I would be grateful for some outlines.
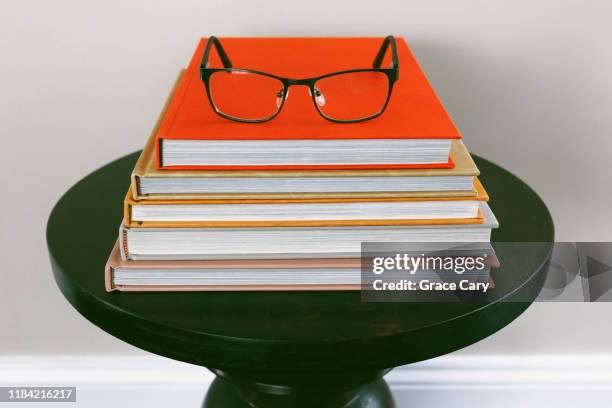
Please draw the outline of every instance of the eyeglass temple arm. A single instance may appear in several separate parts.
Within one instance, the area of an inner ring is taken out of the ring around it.
[[[380,68],[384,57],[390,44],[391,46],[392,65],[391,68],[399,69],[399,62],[396,45],[395,38],[389,34],[384,40],[374,60],[373,64],[373,68]]]
[[[218,38],[214,36],[209,37],[209,38],[205,48],[200,67],[202,69],[208,67],[209,57],[210,51],[213,45],[214,45],[220,58],[224,68],[232,68],[232,64],[230,60],[222,46]]]

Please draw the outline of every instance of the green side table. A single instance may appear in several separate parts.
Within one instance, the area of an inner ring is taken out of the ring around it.
[[[122,214],[122,202],[129,183],[129,176],[139,152],[121,158],[97,170],[74,185],[57,203],[48,220],[47,241],[55,280],[66,298],[85,318],[112,335],[139,348],[174,359],[206,367],[217,375],[204,401],[205,407],[393,407],[394,403],[389,388],[381,377],[393,367],[446,354],[477,342],[506,326],[529,306],[529,301],[509,302],[500,297],[484,303],[366,303],[361,301],[359,292],[262,292],[106,293],[103,282],[103,267],[117,236]],[[491,197],[491,205],[502,226],[493,233],[493,241],[527,241],[552,242],[554,238],[553,222],[545,205],[535,192],[515,176],[489,161],[474,156],[482,174],[481,179]],[[545,251],[514,268],[502,267],[494,277],[496,284],[511,288],[511,292],[538,293],[547,270],[550,252]]]

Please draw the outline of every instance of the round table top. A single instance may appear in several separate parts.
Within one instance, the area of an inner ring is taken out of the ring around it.
[[[359,292],[190,292],[146,293],[106,292],[104,288],[104,265],[117,236],[130,174],[139,153],[135,152],[108,164],[79,181],[57,203],[50,216],[47,228],[47,241],[56,282],[67,299],[83,316],[107,332],[135,346],[166,357],[221,370],[260,370],[265,371],[382,369],[442,355],[479,341],[507,325],[528,307],[529,302],[509,302],[499,298],[480,303],[363,303]],[[553,222],[545,204],[531,188],[509,172],[490,162],[473,156],[481,172],[480,178],[491,198],[490,205],[500,222],[500,228],[493,232],[493,241],[502,242],[532,241],[552,242],[554,237]],[[503,264],[494,277],[495,283],[518,289],[526,289],[547,266],[550,253],[543,252],[515,266]]]

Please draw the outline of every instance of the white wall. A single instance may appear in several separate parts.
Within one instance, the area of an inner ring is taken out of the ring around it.
[[[0,308],[0,354],[136,353],[135,349],[107,335],[84,320],[64,300],[52,280],[44,236],[45,221],[56,199],[78,179],[100,166],[143,145],[172,82],[201,35],[382,35],[390,33],[406,37],[472,151],[499,163],[527,181],[545,199],[555,219],[558,240],[610,240],[612,236],[612,168],[609,157],[612,152],[612,46],[612,3],[608,1],[500,1],[448,0],[426,1],[204,1],[98,1],[2,1],[0,20],[0,139],[1,170],[0,233],[2,304]],[[611,352],[610,304],[538,304],[501,332],[461,352],[482,354]]]

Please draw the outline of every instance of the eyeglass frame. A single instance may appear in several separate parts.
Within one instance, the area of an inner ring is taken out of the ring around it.
[[[200,66],[200,79],[204,83],[209,101],[213,111],[225,119],[245,123],[263,123],[271,120],[280,114],[287,98],[290,87],[294,85],[307,86],[318,113],[326,120],[336,123],[356,123],[371,120],[383,114],[390,100],[394,84],[399,78],[399,60],[394,36],[388,35],[384,40],[373,62],[372,68],[368,68],[339,71],[315,77],[299,79],[283,77],[256,70],[234,68],[232,63],[217,37],[213,36],[209,37],[202,58]],[[358,72],[380,72],[386,75],[388,82],[388,91],[383,107],[375,114],[362,118],[347,120],[335,119],[325,115],[316,100],[318,90],[315,86],[316,82],[322,79],[334,76]],[[211,94],[210,85],[210,77],[217,72],[232,72],[251,73],[273,78],[283,83],[282,94],[282,100],[275,113],[269,117],[258,119],[245,119],[232,116],[221,112],[216,105]],[[209,63],[209,55],[213,44],[224,67],[220,68],[210,68]],[[381,68],[382,62],[390,45],[392,61],[389,68]]]

